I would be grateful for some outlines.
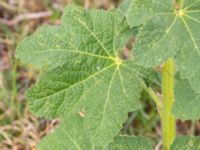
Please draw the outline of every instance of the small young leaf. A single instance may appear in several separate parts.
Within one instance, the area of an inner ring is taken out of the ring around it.
[[[180,79],[176,81],[175,92],[175,101],[173,107],[173,113],[176,117],[177,118],[184,120],[191,120],[189,119],[195,120],[200,118],[200,94],[196,94],[192,88],[191,87],[187,80],[180,80]]]
[[[183,136],[181,137],[177,137],[171,147],[171,150],[199,150],[200,148],[200,137],[193,137],[187,136]]]
[[[74,114],[79,114],[84,120],[84,127],[91,141],[97,145],[105,145],[112,141],[113,137],[117,135],[127,118],[127,113],[141,107],[138,100],[142,89],[140,85],[140,68],[133,64],[131,60],[123,60],[117,56],[126,43],[130,35],[131,30],[127,24],[123,12],[116,10],[109,11],[95,10],[87,10],[74,6],[68,6],[65,10],[62,20],[62,25],[57,27],[45,26],[40,29],[32,36],[24,40],[19,46],[17,50],[17,56],[27,63],[32,63],[40,67],[45,68],[36,85],[31,88],[26,94],[29,101],[29,106],[34,113],[40,116],[51,117],[62,117]]]
[[[188,79],[190,83],[196,92],[200,92],[199,79],[200,81],[200,46],[199,42],[200,36],[200,0],[184,0],[184,5],[178,5],[172,0],[133,0],[127,13],[127,18],[130,26],[134,26],[143,25],[139,30],[138,39],[135,48],[133,52],[135,57],[136,62],[141,65],[147,67],[154,67],[162,63],[167,59],[176,55],[176,59],[177,65],[183,79]]]

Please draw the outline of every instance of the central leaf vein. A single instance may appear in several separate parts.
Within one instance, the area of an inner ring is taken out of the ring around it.
[[[50,50],[41,51],[43,52],[39,51],[35,53],[41,53],[56,52],[64,52],[69,53],[67,52],[72,53],[76,53],[89,56],[95,57],[103,59],[115,60],[114,59],[113,57],[109,57],[105,56],[97,55],[93,53],[86,52],[77,50],[72,50],[58,49],[48,49]]]

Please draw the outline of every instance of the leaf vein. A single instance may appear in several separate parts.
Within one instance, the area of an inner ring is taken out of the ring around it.
[[[36,102],[42,99],[47,98],[51,96],[57,95],[58,94],[66,90],[67,89],[73,88],[73,87],[85,82],[88,80],[91,80],[89,79],[93,78],[98,75],[107,70],[115,65],[115,63],[112,64],[108,66],[93,74],[85,79],[80,81],[76,83],[71,85],[71,86],[65,88],[55,93],[49,95],[35,100],[34,102]]]
[[[200,58],[200,52],[194,37],[186,21],[185,21],[183,17],[181,17],[182,21],[183,21],[184,25],[190,36],[193,44],[196,51]]]
[[[107,105],[109,101],[110,92],[112,87],[113,81],[115,77],[116,73],[118,69],[119,68],[116,68],[113,74],[108,87],[108,91],[106,95],[106,99],[103,109],[102,118],[101,116],[102,120],[101,118],[100,129],[102,126],[103,122],[106,110],[107,106]]]
[[[40,53],[55,52],[64,52],[69,53],[67,52],[72,53],[76,53],[89,56],[95,57],[103,59],[115,60],[114,59],[113,57],[109,57],[98,55],[91,53],[81,51],[75,50],[74,51],[72,50],[56,49],[52,49],[50,50],[46,50],[41,52],[41,51],[36,52],[36,53]]]
[[[84,22],[79,19],[76,18],[72,16],[70,17],[73,18],[75,20],[89,32],[95,39],[107,54],[108,56],[112,56],[111,55],[101,42],[91,30],[86,26]]]
[[[200,24],[200,21],[199,20],[195,18],[185,14],[184,16],[185,16],[191,20]]]
[[[192,7],[193,6],[197,3],[200,2],[200,0],[196,0],[198,1],[195,1],[189,5],[184,8],[184,10],[188,10],[187,9]]]
[[[126,97],[130,97],[129,96],[127,93],[126,89],[124,88],[123,79],[120,69],[118,69],[119,76],[120,78],[120,82],[122,87],[122,91],[123,91]]]
[[[75,144],[74,145],[79,149],[77,150],[82,150],[75,140],[69,135],[65,129],[61,127],[61,128],[63,132],[70,140],[71,141]]]

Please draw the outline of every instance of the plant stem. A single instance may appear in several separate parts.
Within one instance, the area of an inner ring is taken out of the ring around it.
[[[13,64],[12,69],[12,91],[11,104],[12,107],[15,108],[15,101],[17,93],[16,84],[16,64]]]
[[[156,94],[152,88],[146,86],[144,82],[142,84],[144,89],[149,95],[155,103],[157,107],[159,114],[160,112],[160,111],[162,108],[162,106],[160,98],[159,98],[157,94],[156,96]]]
[[[2,100],[4,100],[8,98],[8,94],[6,88],[4,84],[4,77],[3,72],[0,71],[0,90],[1,90],[3,94],[3,98],[4,97],[6,98]]]
[[[175,2],[177,6],[178,9],[182,9],[184,5],[184,0],[175,0]]]
[[[175,69],[175,65],[174,60],[170,58],[165,64],[162,70],[162,88],[163,100],[161,116],[162,126],[163,144],[163,150],[170,150],[170,146],[172,143],[176,135],[176,127],[175,118],[171,111],[174,100],[174,81]]]

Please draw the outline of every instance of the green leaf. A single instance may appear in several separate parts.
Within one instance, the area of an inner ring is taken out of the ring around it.
[[[119,9],[123,11],[125,14],[128,9],[130,4],[131,4],[131,0],[126,0],[122,1],[123,2],[119,5]]]
[[[200,106],[200,94],[196,94],[192,88],[191,87],[187,80],[182,80],[178,79],[176,82],[175,89],[175,101],[173,107],[173,113],[176,117],[177,118],[184,120],[191,120],[189,119],[195,120],[200,118],[200,107],[197,106]]]
[[[39,67],[45,66],[49,65],[54,66],[60,65],[61,62],[67,63],[65,61],[67,57],[66,54],[67,53],[72,57],[81,56],[99,58],[104,58],[112,60],[112,54],[114,54],[118,51],[122,49],[125,43],[130,36],[129,30],[132,30],[128,26],[125,20],[124,14],[120,11],[115,10],[107,12],[102,10],[82,10],[81,8],[74,6],[68,6],[65,10],[62,19],[62,23],[59,27],[46,25],[38,29],[34,35],[27,38],[20,43],[18,47],[16,56],[24,61],[24,62],[33,64]]]
[[[185,0],[182,8],[177,8],[178,6],[171,0],[164,1],[164,0],[156,1],[158,0],[133,0],[127,13],[127,18],[130,26],[136,26],[141,25],[143,26],[139,29],[138,40],[135,47],[133,52],[135,57],[135,61],[139,64],[146,67],[154,67],[158,65],[163,63],[167,59],[176,55],[176,59],[178,70],[180,71],[182,79],[188,79],[196,92],[200,92],[199,79],[200,81],[200,65],[199,67],[200,59],[200,41],[199,43],[200,35],[200,0]]]
[[[54,132],[49,134],[46,138],[45,136],[38,145],[37,148],[37,150],[47,150],[45,149],[52,150],[68,150],[66,149],[73,150],[90,150],[95,149],[100,150],[105,148],[101,147],[97,147],[91,143],[87,137],[87,134],[84,132],[83,127],[83,118],[82,118],[77,114],[65,118],[61,120],[60,125],[56,128]]]
[[[159,15],[169,15],[168,12],[170,12],[172,7],[172,1],[168,0],[158,0],[160,1],[154,0],[132,0],[132,1],[130,4],[129,8],[127,12],[127,17],[128,23],[129,23],[131,27],[138,26],[142,25],[144,22],[148,21],[153,18]]]
[[[180,137],[177,137],[171,147],[171,150],[196,150],[200,149],[200,137],[199,137],[184,136]]]
[[[132,26],[137,26],[142,25],[139,30],[139,33],[137,37],[137,41],[133,53],[136,62],[141,65],[145,67],[154,67],[162,63],[168,58],[175,55],[177,48],[179,51],[180,43],[181,42],[177,42],[178,36],[176,33],[179,28],[180,19],[176,15],[173,8],[172,1],[166,1],[146,0],[133,0],[127,13],[127,19],[131,27]]]
[[[41,141],[38,145],[37,149],[40,150],[46,150],[44,149],[53,150],[68,150],[66,149],[73,150],[133,150],[131,149],[138,150],[153,150],[152,147],[154,146],[152,146],[150,141],[142,138],[141,137],[117,136],[112,143],[107,146],[102,146],[100,147],[96,146],[90,142],[88,137],[87,132],[84,132],[83,127],[83,118],[81,118],[77,113],[76,115],[65,118],[61,121],[61,125],[52,133],[50,134]]]
[[[115,138],[114,142],[109,145],[109,150],[153,150],[153,148],[152,143],[148,140],[141,137],[121,136],[119,136]]]
[[[185,14],[182,20],[184,24],[184,27],[187,32],[187,33],[183,39],[183,44],[180,51],[177,56],[177,65],[183,79],[188,79],[190,83],[195,91],[195,92],[200,93],[200,88],[199,84],[200,78],[200,40],[200,1],[198,0],[191,1],[187,0],[185,3],[187,12]]]
[[[42,68],[43,66],[43,72],[38,81],[26,94],[29,101],[29,106],[33,113],[39,116],[51,117],[63,117],[77,114],[84,113],[84,129],[92,142],[98,145],[106,145],[117,135],[127,118],[127,113],[135,110],[140,107],[139,98],[142,88],[140,85],[140,68],[134,64],[129,60],[122,60],[117,56],[121,51],[130,35],[130,29],[122,12],[117,10],[113,10],[108,12],[100,10],[87,10],[74,6],[70,6],[65,9],[62,19],[62,25],[56,27],[48,26],[44,26],[37,31],[34,35],[24,40],[19,46],[17,50],[17,56],[27,63],[32,63]]]

